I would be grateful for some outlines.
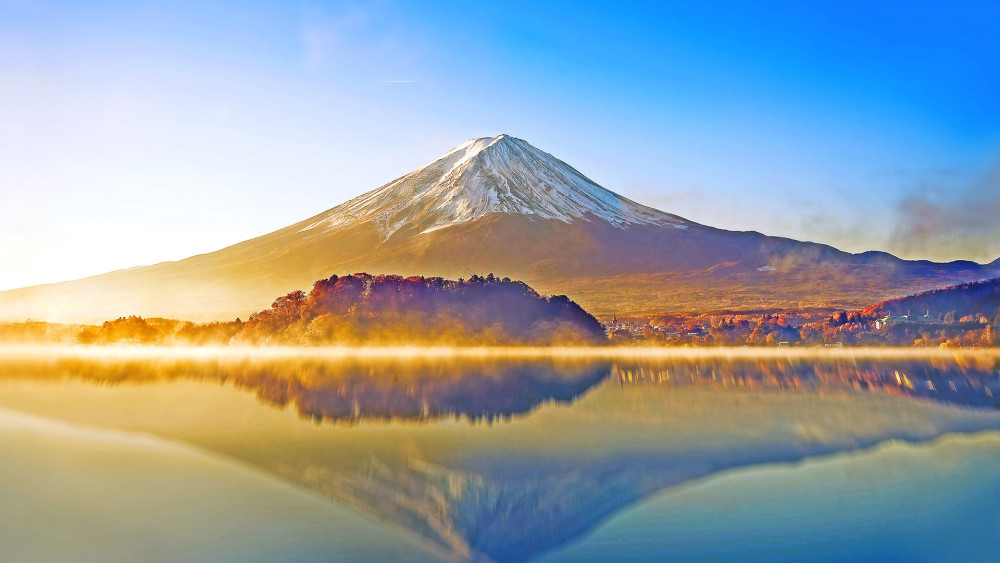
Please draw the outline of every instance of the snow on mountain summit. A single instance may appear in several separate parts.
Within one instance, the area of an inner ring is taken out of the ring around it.
[[[686,220],[639,204],[603,188],[564,162],[520,139],[502,134],[497,136],[469,140],[427,165],[372,191],[353,199],[322,214],[302,230],[322,229],[330,230],[364,222],[375,222],[385,238],[404,226],[413,226],[427,232],[478,219],[494,213],[518,214],[569,222],[582,219],[603,220],[621,228],[629,224],[661,224],[684,228],[689,224]]]

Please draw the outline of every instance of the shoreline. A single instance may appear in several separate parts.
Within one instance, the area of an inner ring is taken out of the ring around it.
[[[52,359],[83,358],[114,358],[247,359],[329,359],[352,358],[364,359],[449,358],[506,358],[523,359],[542,358],[594,360],[637,359],[849,359],[921,359],[1000,358],[1000,348],[956,349],[901,347],[757,347],[744,346],[694,347],[534,346],[516,347],[410,346],[344,346],[314,347],[266,346],[255,347],[201,346],[109,345],[18,344],[0,344],[0,360],[43,356]]]

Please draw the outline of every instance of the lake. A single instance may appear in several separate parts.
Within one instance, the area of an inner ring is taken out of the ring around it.
[[[388,561],[815,560],[992,561],[1000,517],[1000,355],[990,351],[743,349],[264,350],[69,347],[2,349],[0,359],[0,559],[15,561]]]

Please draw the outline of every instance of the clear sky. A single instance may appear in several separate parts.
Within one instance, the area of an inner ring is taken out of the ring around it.
[[[508,132],[558,156],[604,186],[641,202],[709,225],[817,240],[849,250],[885,249],[906,257],[995,259],[1000,248],[1000,3],[935,1],[561,2],[115,2],[0,0],[0,289],[67,279],[214,250],[309,217],[418,167],[469,138]]]

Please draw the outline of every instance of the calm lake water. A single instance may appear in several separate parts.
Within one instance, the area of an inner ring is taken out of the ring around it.
[[[1000,356],[989,353],[850,352],[703,351],[666,356],[656,353],[463,354],[371,351],[361,354],[284,353],[271,355],[160,350],[3,350],[0,360],[0,561],[391,561],[477,560],[488,561],[751,560],[994,561],[1000,515]]]

